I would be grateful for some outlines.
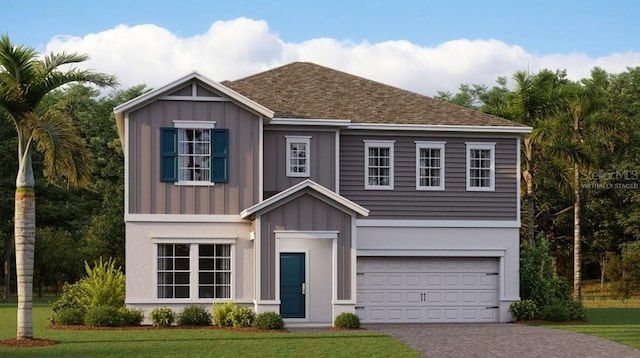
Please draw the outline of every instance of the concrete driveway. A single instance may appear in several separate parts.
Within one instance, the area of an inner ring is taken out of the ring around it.
[[[529,326],[521,324],[364,324],[362,328],[387,334],[407,344],[426,357],[442,358],[447,357],[542,357],[546,358],[555,357],[592,357],[596,358],[609,357],[621,358],[626,357],[640,357],[640,351],[617,343],[600,338],[582,334],[560,330]]]

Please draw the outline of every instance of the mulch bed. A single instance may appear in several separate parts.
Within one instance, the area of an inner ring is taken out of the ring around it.
[[[59,341],[47,339],[42,339],[34,338],[32,339],[25,339],[21,340],[15,339],[10,339],[0,340],[0,347],[38,347],[55,345],[60,343]]]

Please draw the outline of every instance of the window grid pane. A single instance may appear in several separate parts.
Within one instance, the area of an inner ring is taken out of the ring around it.
[[[420,186],[425,187],[441,187],[441,152],[440,148],[420,148],[419,169],[419,178]]]
[[[390,147],[368,147],[368,185],[373,186],[391,186],[390,177],[391,170],[390,163]]]
[[[210,150],[211,146],[210,133],[210,129],[181,129],[178,130],[178,138],[179,158],[178,162],[179,170],[179,181],[210,181]]]
[[[471,187],[482,188],[491,188],[491,149],[470,149],[469,177],[470,181],[469,182]]]
[[[289,157],[290,171],[292,173],[307,173],[307,147],[306,143],[302,142],[290,142],[289,149],[290,153]]]
[[[189,298],[189,245],[181,244],[159,244],[157,262],[158,262],[157,281],[158,298]]]
[[[230,298],[231,288],[231,245],[227,244],[212,244],[210,245],[199,245],[199,298]]]

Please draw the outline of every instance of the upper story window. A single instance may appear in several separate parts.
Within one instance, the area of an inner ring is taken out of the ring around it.
[[[307,136],[286,136],[286,175],[289,177],[310,177],[310,141],[311,137]]]
[[[161,159],[160,165],[161,181],[166,182],[173,182],[177,184],[200,185],[209,185],[214,182],[228,182],[228,129],[214,129],[215,122],[193,121],[174,121],[174,127],[162,128],[160,137]]]
[[[466,143],[467,153],[467,190],[472,191],[493,191],[495,188],[495,143],[470,143]]]
[[[445,142],[426,142],[416,141],[416,190],[444,190],[445,159]]]
[[[374,190],[392,190],[394,187],[394,145],[395,141],[373,140],[364,140],[365,148],[365,189]]]

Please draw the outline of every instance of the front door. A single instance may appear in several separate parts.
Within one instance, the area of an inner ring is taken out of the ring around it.
[[[280,298],[281,300],[280,313],[283,318],[305,318],[305,253],[280,253]]]

